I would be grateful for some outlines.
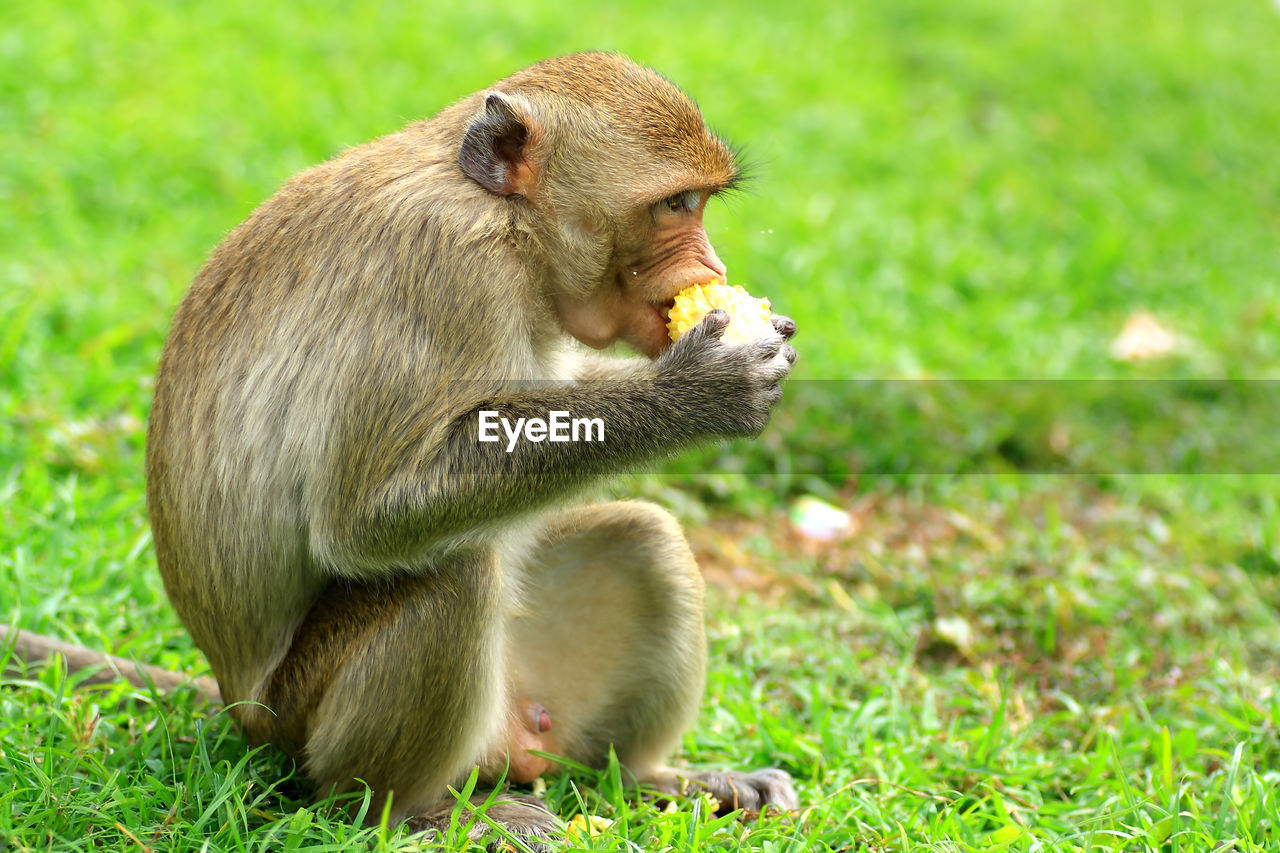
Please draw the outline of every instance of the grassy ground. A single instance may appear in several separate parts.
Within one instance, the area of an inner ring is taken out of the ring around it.
[[[173,307],[211,246],[294,171],[399,126],[542,56],[595,46],[623,51],[666,72],[699,100],[713,126],[744,146],[757,176],[749,192],[712,211],[708,225],[733,275],[797,318],[800,380],[887,377],[1037,378],[1280,377],[1280,64],[1280,13],[1262,0],[1127,2],[873,0],[863,3],[687,3],[361,6],[316,2],[266,11],[261,3],[9,3],[0,15],[0,485],[0,619],[193,672],[204,667],[162,596],[145,522],[141,462],[150,380]],[[855,430],[859,411],[807,406],[780,419],[786,431],[715,457],[727,471],[808,446],[807,476],[749,480],[733,476],[642,478],[624,487],[661,499],[685,516],[713,584],[709,698],[680,758],[696,765],[783,765],[798,778],[806,811],[784,819],[714,822],[696,799],[669,813],[628,801],[611,775],[578,774],[553,782],[547,797],[566,817],[581,810],[617,820],[611,831],[580,846],[621,850],[1280,849],[1280,477],[1257,475],[1026,475],[846,477],[845,455],[897,456],[899,429]],[[225,717],[190,702],[83,689],[48,671],[0,690],[0,845],[23,850],[413,849],[397,829],[355,829],[310,802],[281,757],[247,750]],[[851,510],[857,535],[826,546],[797,538],[785,521],[786,499],[811,489]],[[1181,338],[1173,356],[1132,365],[1107,351],[1129,315],[1148,309]]]

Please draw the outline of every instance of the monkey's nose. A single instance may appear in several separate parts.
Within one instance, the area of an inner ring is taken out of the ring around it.
[[[708,243],[702,261],[705,266],[716,274],[723,282],[727,272],[727,268],[724,264],[718,257],[713,247]]]

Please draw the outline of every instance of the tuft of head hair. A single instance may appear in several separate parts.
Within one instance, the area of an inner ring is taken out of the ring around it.
[[[674,84],[653,70],[616,53],[586,52],[543,60],[503,80],[496,89],[521,93],[536,101],[545,99],[574,103],[605,119],[611,130],[638,143],[660,157],[687,165],[708,178],[714,190],[730,189],[739,181],[740,169],[733,149],[708,129],[697,105]]]

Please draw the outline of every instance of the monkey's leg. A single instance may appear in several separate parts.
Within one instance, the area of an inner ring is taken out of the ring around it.
[[[702,577],[677,521],[659,507],[635,501],[574,509],[553,519],[524,569],[522,606],[513,614],[508,626],[507,655],[512,692],[545,705],[553,724],[550,733],[563,755],[589,765],[602,766],[612,743],[621,761],[641,782],[668,794],[705,789],[720,801],[722,810],[758,809],[767,804],[793,809],[798,804],[788,776],[782,770],[739,771],[681,771],[663,765],[695,716],[702,697],[705,671]]]
[[[440,561],[425,571],[361,583],[336,580],[315,603],[264,693],[263,702],[272,711],[244,719],[252,735],[272,740],[304,758],[306,771],[322,792],[358,790],[359,780],[368,783],[377,797],[369,813],[377,817],[387,796],[392,796],[392,817],[421,829],[445,827],[454,804],[446,786],[462,781],[502,723],[505,703],[502,659],[501,580],[493,553],[479,550]],[[488,816],[523,838],[543,837],[557,826],[556,818],[539,805],[511,800],[490,807]],[[484,823],[477,823],[477,836],[488,830]]]

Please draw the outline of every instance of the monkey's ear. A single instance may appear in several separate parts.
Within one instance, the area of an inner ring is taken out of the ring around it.
[[[459,164],[464,174],[492,193],[505,196],[529,196],[536,182],[538,167],[530,157],[531,142],[540,130],[524,104],[504,93],[492,92],[486,96],[483,112],[472,121],[464,135],[459,156]]]

